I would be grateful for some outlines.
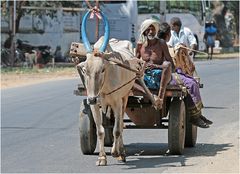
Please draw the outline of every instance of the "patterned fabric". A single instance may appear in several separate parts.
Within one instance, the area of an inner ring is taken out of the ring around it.
[[[155,89],[155,90],[160,88],[160,84],[162,71],[161,69],[155,69],[151,70],[146,70],[144,76],[144,81],[146,85],[149,89]]]
[[[192,76],[193,76],[194,70],[195,72],[195,67],[193,62],[191,60],[188,54],[188,53],[187,49],[183,48],[181,48],[181,45],[180,47],[176,49],[174,57],[173,56],[173,61],[176,69],[181,69],[181,71],[185,74]]]
[[[197,81],[192,77],[183,73],[179,68],[177,71],[177,73],[172,73],[172,79],[170,83],[170,84],[175,85],[182,84],[187,88],[188,94],[186,98],[187,107],[188,109],[187,111],[190,115],[194,117],[194,116],[197,117],[201,115],[201,110],[203,107],[203,106],[200,94],[199,85]]]

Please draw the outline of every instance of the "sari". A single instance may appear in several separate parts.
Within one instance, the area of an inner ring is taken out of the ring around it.
[[[201,115],[201,110],[203,107],[203,105],[200,93],[199,87],[199,83],[192,77],[184,73],[183,73],[181,69],[177,69],[175,74],[174,72],[172,75],[172,79],[170,83],[170,84],[175,85],[183,84],[187,89],[188,93],[186,97],[187,111],[191,116],[193,116],[197,117]]]
[[[187,53],[187,49],[182,48],[180,47],[175,53],[173,57],[174,64],[175,64],[176,71],[177,72],[172,74],[172,79],[170,83],[170,84],[177,85],[182,84],[187,88],[188,94],[186,98],[187,110],[188,113],[192,116],[193,116],[197,117],[201,115],[201,110],[203,107],[203,105],[200,93],[199,86],[199,82],[194,79],[193,75],[195,70],[195,66],[194,64],[189,57]]]

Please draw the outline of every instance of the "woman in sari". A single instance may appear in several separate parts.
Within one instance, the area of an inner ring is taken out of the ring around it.
[[[199,87],[199,83],[194,79],[193,74],[195,67],[193,63],[189,58],[186,49],[181,48],[181,46],[178,46],[177,54],[173,57],[173,61],[176,69],[176,73],[173,73],[172,78],[171,84],[183,84],[187,87],[188,94],[186,98],[186,104],[188,105],[187,109],[188,108],[187,112],[191,115],[191,120],[190,118],[191,123],[199,127],[204,128],[209,128],[209,125],[213,123],[212,122],[202,115],[201,109],[203,108],[202,100],[201,99]],[[171,35],[171,29],[169,24],[164,22],[160,26],[159,32],[158,33],[158,37],[161,39],[165,40],[166,42],[170,39]]]

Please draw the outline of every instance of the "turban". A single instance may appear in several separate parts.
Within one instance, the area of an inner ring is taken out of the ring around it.
[[[160,24],[157,20],[151,19],[147,19],[141,24],[140,33],[139,39],[138,43],[145,43],[147,40],[145,36],[144,37],[144,32],[146,31],[149,26],[153,25],[156,31],[156,37],[159,30]]]

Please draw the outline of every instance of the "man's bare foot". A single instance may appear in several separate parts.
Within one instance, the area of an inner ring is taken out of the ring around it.
[[[162,109],[163,101],[163,99],[159,99],[161,98],[155,95],[154,96],[154,101],[155,99],[154,107],[157,111],[158,110]]]

